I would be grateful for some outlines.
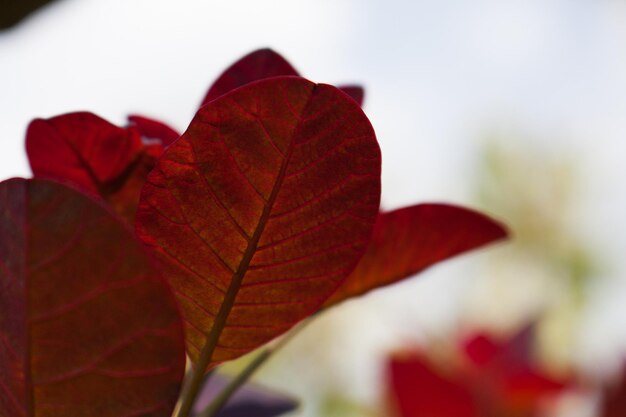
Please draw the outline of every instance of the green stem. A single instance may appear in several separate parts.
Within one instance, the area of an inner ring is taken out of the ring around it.
[[[310,319],[307,319],[283,337],[275,344],[265,348],[245,367],[243,371],[234,378],[230,382],[220,393],[197,417],[214,417],[228,401],[270,357],[284,346],[310,322]]]
[[[228,401],[232,396],[250,377],[273,353],[272,349],[265,349],[239,374],[233,379],[230,382],[207,407],[207,408],[200,413],[198,417],[214,417],[219,411]]]

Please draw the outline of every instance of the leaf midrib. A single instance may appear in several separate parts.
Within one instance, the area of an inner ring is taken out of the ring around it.
[[[298,116],[297,122],[293,130],[292,137],[280,168],[270,195],[267,200],[255,230],[249,241],[248,245],[236,271],[233,275],[221,305],[197,361],[196,370],[204,373],[210,363],[222,332],[226,324],[229,315],[235,303],[236,298],[244,277],[249,267],[251,261],[257,249],[258,244],[267,224],[276,199],[281,189],[293,150],[295,142],[295,138],[302,124],[303,117],[310,105],[317,89],[317,85],[313,83],[313,87],[309,94],[309,97]],[[288,101],[287,96],[284,101]]]

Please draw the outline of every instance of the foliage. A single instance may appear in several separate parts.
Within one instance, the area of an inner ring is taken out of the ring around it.
[[[0,415],[127,416],[171,416],[183,375],[182,334],[193,366],[181,397],[179,417],[189,416],[209,371],[222,362],[236,358],[279,336],[305,317],[350,297],[402,280],[440,261],[505,237],[505,227],[483,215],[463,208],[441,204],[418,205],[391,212],[379,212],[381,155],[373,128],[360,106],[364,91],[358,86],[338,88],[305,80],[281,56],[265,48],[240,59],[221,75],[182,136],[162,123],[142,116],[131,116],[129,126],[117,127],[91,113],[81,112],[32,121],[27,134],[27,150],[35,180],[14,179],[1,183],[0,288]]]

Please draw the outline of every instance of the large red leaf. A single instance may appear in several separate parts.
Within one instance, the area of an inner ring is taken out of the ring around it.
[[[438,262],[479,247],[505,237],[507,233],[502,225],[480,213],[463,208],[444,204],[421,204],[379,214],[369,247],[355,270],[326,303],[325,308],[351,297],[363,294],[373,289],[394,283],[409,277]]]
[[[103,208],[77,192],[55,183],[39,180],[14,179],[0,183],[0,416],[75,417],[170,416],[177,397],[184,369],[184,353],[181,322],[171,293],[130,231]]]
[[[188,351],[195,361],[209,334],[221,334],[211,365],[239,356],[268,341],[317,309],[354,267],[366,247],[378,210],[380,190],[380,151],[369,121],[355,102],[332,86],[312,83],[298,77],[279,77],[265,80],[240,88],[202,107],[183,136],[168,148],[148,178],[142,194],[137,216],[137,234],[156,252],[184,310]]]
[[[258,80],[278,76],[299,76],[298,72],[282,56],[270,49],[265,48],[254,51],[237,61],[225,70],[218,78],[210,88],[202,102],[203,105],[224,94],[234,89]]]
[[[55,180],[70,184],[89,194],[102,198],[119,214],[132,224],[140,192],[145,179],[161,152],[161,144],[144,145],[138,129],[132,128],[128,129],[120,128],[93,114],[85,112],[77,112],[46,119],[35,119],[29,126],[26,139],[26,146],[30,164],[35,177]]]

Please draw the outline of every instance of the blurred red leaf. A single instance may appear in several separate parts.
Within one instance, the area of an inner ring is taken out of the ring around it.
[[[622,417],[626,416],[626,368],[622,374],[621,383],[614,389],[607,390],[604,394],[604,402],[602,406],[602,411],[600,415],[602,417]]]
[[[399,355],[391,358],[389,362],[389,381],[391,400],[398,414],[403,417],[480,417],[471,392],[464,382],[450,378],[432,367],[426,358],[416,352],[409,355]]]
[[[148,173],[162,151],[161,144],[144,145],[138,130],[120,128],[93,114],[85,112],[77,112],[46,119],[35,119],[29,126],[26,139],[26,147],[31,167],[35,177],[55,180],[72,185],[89,194],[103,199],[120,215],[132,224],[141,188]]]
[[[168,146],[177,139],[180,135],[177,131],[162,122],[142,116],[136,115],[131,115],[127,117],[131,126],[136,128],[144,139],[145,140],[156,140],[164,146]]]
[[[171,293],[130,231],[99,205],[77,192],[55,183],[39,180],[13,179],[0,183],[0,373],[0,416],[93,416],[97,417],[142,416],[170,416],[178,395],[185,362],[181,321]]]
[[[530,413],[537,407],[537,401],[546,396],[560,392],[573,381],[556,379],[538,370],[536,364],[533,363],[532,344],[534,327],[530,326],[508,339],[499,341],[483,333],[476,334],[464,343],[465,350],[470,366],[468,371],[474,379],[482,381],[481,384],[489,387],[490,395],[500,400],[510,409],[517,409]]]
[[[210,88],[202,102],[203,105],[228,92],[234,89],[258,80],[278,76],[299,76],[298,72],[292,67],[290,63],[279,54],[270,49],[265,48],[254,51],[250,53],[234,63],[223,72],[213,84]]]
[[[240,88],[202,107],[183,136],[168,148],[150,175],[142,192],[137,218],[137,233],[158,256],[184,310],[188,351],[195,362],[209,335],[221,334],[210,366],[241,355],[270,340],[316,310],[352,270],[365,249],[377,214],[380,194],[380,151],[369,121],[355,102],[333,87],[294,77],[279,77],[265,80]]]
[[[507,233],[502,225],[482,214],[468,209],[444,204],[421,204],[379,214],[371,241],[365,254],[353,272],[325,304],[326,307],[377,288],[394,283],[409,277],[438,262],[506,237]]]
[[[449,366],[443,369],[428,357],[420,352],[413,352],[391,358],[388,365],[390,376],[388,383],[393,404],[401,417],[466,416],[536,417],[545,400],[552,398],[566,387],[574,385],[572,378],[557,379],[545,374],[532,363],[531,346],[533,328],[529,327],[512,338],[500,342],[482,333],[472,336],[464,345],[463,356],[460,361],[445,361]]]

